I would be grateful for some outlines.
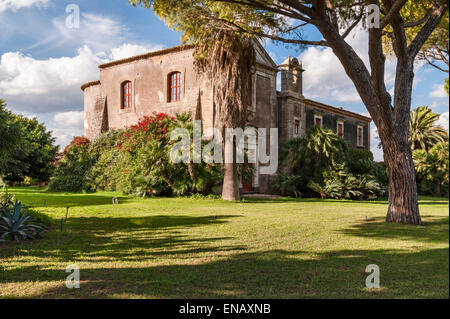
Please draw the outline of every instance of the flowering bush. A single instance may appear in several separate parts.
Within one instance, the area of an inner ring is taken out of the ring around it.
[[[155,113],[151,116],[146,116],[138,122],[138,124],[123,130],[116,148],[120,151],[127,151],[125,152],[135,151],[143,147],[147,144],[156,141],[167,143],[168,133],[170,129],[176,122],[176,118],[164,113]]]
[[[192,117],[190,113],[184,113],[174,117],[164,113],[153,113],[152,115],[143,117],[136,125],[123,129],[105,133],[92,142],[82,137],[76,137],[64,152],[65,156],[58,168],[57,174],[50,186],[52,190],[68,191],[95,190],[121,191],[126,194],[132,194],[141,196],[152,195],[186,195],[198,193],[209,194],[212,188],[221,182],[222,174],[220,165],[185,163],[175,164],[170,161],[170,150],[175,141],[170,141],[170,133],[173,128],[181,127],[192,131]],[[76,172],[74,177],[71,171]]]
[[[71,143],[63,151],[63,156],[56,169],[54,178],[49,182],[49,189],[52,191],[66,191],[70,192],[91,191],[87,186],[88,175],[92,167],[94,160],[89,151],[90,141],[84,137],[74,137]]]
[[[90,143],[90,141],[85,137],[78,136],[73,138],[72,142],[68,145],[66,147],[63,152],[64,157],[68,157],[76,158],[80,159],[88,156],[88,150]]]

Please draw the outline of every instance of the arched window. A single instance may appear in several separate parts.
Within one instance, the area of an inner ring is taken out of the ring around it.
[[[169,74],[168,81],[168,102],[173,102],[180,101],[181,99],[181,73],[179,72],[174,72]]]
[[[131,81],[127,81],[122,83],[122,109],[132,108],[132,83]]]

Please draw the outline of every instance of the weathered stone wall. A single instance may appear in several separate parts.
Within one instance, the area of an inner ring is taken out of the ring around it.
[[[307,128],[311,127],[315,125],[314,118],[315,115],[320,115],[323,119],[323,126],[337,132],[337,122],[341,120],[344,124],[344,139],[348,142],[350,147],[357,148],[357,129],[358,125],[363,126],[363,131],[364,149],[370,150],[370,138],[369,131],[370,133],[369,123],[352,118],[339,115],[327,112],[313,107],[307,106],[306,109],[306,126]]]
[[[103,132],[109,130],[108,123],[107,111],[106,102],[106,97],[102,95],[101,86],[98,84],[92,85],[84,89],[84,97],[85,103],[84,118],[85,136],[90,139],[94,139]]]
[[[110,129],[118,129],[136,124],[139,119],[146,115],[150,115],[154,112],[164,112],[172,115],[189,111],[195,114],[200,96],[203,124],[210,128],[213,124],[213,95],[211,82],[197,74],[194,65],[193,49],[176,52],[116,65],[100,69],[100,79],[103,95],[107,97],[108,121]],[[168,80],[169,74],[176,71],[181,73],[181,100],[176,102],[168,102]],[[133,100],[131,109],[121,109],[121,84],[126,81],[131,81],[133,89]]]
[[[278,118],[278,113],[276,97],[276,78],[277,70],[262,67],[257,65],[253,76],[256,90],[254,91],[253,108],[249,111],[251,120],[249,121],[248,125],[257,128],[266,128],[266,149],[268,153],[270,150],[270,128],[277,128]],[[255,191],[266,193],[270,191],[270,175],[263,175],[257,174],[254,178],[254,185]],[[256,172],[260,170],[259,163],[256,167]]]

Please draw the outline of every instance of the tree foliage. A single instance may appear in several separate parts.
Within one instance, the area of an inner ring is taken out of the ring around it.
[[[440,22],[433,31],[420,50],[417,56],[418,60],[424,61],[429,65],[445,73],[449,73],[449,15],[447,11]],[[405,33],[408,45],[412,42],[417,34],[423,27],[432,12],[433,0],[410,0],[405,3],[400,12],[406,26]],[[392,28],[388,27],[385,31],[385,35],[386,51],[393,56],[393,48],[392,44],[395,39]]]
[[[55,143],[55,139],[52,135],[52,132],[47,130],[44,124],[39,122],[36,118],[29,119],[21,115],[16,115],[15,120],[21,128],[24,138],[21,147],[21,152],[15,156],[15,159],[18,164],[20,169],[15,172],[11,171],[7,174],[6,179],[12,181],[23,181],[25,177],[28,177],[39,182],[44,181],[49,181],[54,169],[54,162],[60,149]]]
[[[308,129],[304,137],[292,139],[286,142],[282,152],[281,173],[277,175],[272,185],[273,191],[282,195],[313,197],[319,194],[321,198],[352,199],[360,199],[380,196],[384,194],[384,189],[387,183],[384,169],[373,161],[373,154],[369,151],[350,148],[345,141],[329,128],[313,127]],[[291,174],[287,174],[284,170],[292,168]]]
[[[39,181],[48,181],[53,171],[54,167],[53,163],[58,152],[58,148],[55,144],[55,140],[52,136],[51,132],[47,131],[46,127],[35,118],[31,119],[18,115],[6,110],[4,101],[0,100],[0,131],[1,135],[0,142],[0,175],[5,180],[11,182],[21,182],[26,177]]]
[[[423,106],[422,107],[418,107],[411,111],[408,139],[412,150],[423,150],[428,151],[437,143],[446,141],[449,137],[446,130],[436,124],[439,119],[439,114],[432,112],[431,108]]]
[[[17,167],[18,164],[14,157],[19,153],[21,153],[20,147],[23,142],[23,133],[19,124],[15,121],[15,117],[13,113],[6,109],[6,102],[0,99],[0,177],[4,177],[5,174],[10,171],[9,167]]]
[[[416,150],[413,152],[413,156],[417,177],[421,192],[424,194],[431,194],[435,196],[440,196],[444,194],[448,195],[449,181],[449,141],[445,142],[440,142],[434,145],[429,152],[422,150]]]

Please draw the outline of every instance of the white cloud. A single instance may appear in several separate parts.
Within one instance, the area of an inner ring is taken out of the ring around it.
[[[435,123],[438,125],[442,127],[448,131],[449,131],[449,112],[444,112],[446,113],[441,114],[439,120]]]
[[[324,100],[336,100],[342,102],[362,102],[356,90],[355,86],[346,73],[339,60],[333,52],[331,48],[321,48],[312,46],[305,50],[299,57],[302,62],[305,70],[303,83],[305,94],[310,98]],[[370,71],[370,67],[368,53],[368,32],[357,29],[348,36],[347,41],[361,58]],[[387,60],[385,77],[386,85],[389,87],[394,84],[395,74],[395,61],[391,61]]]
[[[107,16],[88,13],[82,13],[80,21],[80,28],[68,28],[66,25],[66,16],[60,17],[52,19],[53,29],[49,36],[27,49],[43,46],[47,49],[51,49],[57,47],[65,47],[72,46],[79,47],[87,45],[95,52],[105,51],[118,46],[132,36],[125,25],[123,25],[117,20]]]
[[[75,46],[77,54],[73,57],[52,58],[41,60],[25,55],[21,52],[6,52],[0,58],[0,96],[7,100],[12,109],[21,112],[35,112],[40,113],[51,112],[82,111],[83,101],[83,95],[80,89],[82,84],[99,78],[98,65],[110,61],[161,49],[162,45],[128,43],[124,40],[133,38],[133,34],[117,20],[107,16],[84,13],[82,16],[80,29],[70,29],[66,27],[64,18],[60,17],[53,20],[52,34],[25,50],[28,50],[39,47],[49,50],[61,46],[67,47]]]
[[[75,57],[50,58],[45,60],[39,60],[23,54],[19,52],[9,52],[2,55],[0,62],[0,94],[15,111],[32,112],[45,113],[80,108],[83,104],[83,98],[80,86],[82,83],[94,80],[98,78],[98,64],[105,62],[106,60],[93,53],[89,47],[85,46],[79,49]]]
[[[384,161],[383,150],[378,147],[380,141],[378,133],[376,126],[372,123],[371,126],[370,138],[371,152],[372,152],[374,156],[374,160],[379,162],[379,161]]]
[[[59,125],[63,127],[77,128],[82,129],[84,126],[84,112],[72,111],[70,112],[62,112],[56,113],[53,119]]]
[[[108,56],[113,60],[118,60],[137,55],[143,54],[154,51],[159,50],[160,50],[164,47],[161,45],[150,46],[140,45],[127,43],[125,44],[124,44],[119,47],[111,49],[111,54]]]
[[[83,130],[81,129],[65,128],[53,128],[49,130],[53,131],[52,132],[52,134],[56,139],[56,145],[59,145],[61,150],[65,148],[73,139],[73,137],[78,136],[83,136],[84,134]]]
[[[430,93],[430,97],[439,98],[448,98],[448,95],[443,84],[435,84],[433,85],[433,89]]]
[[[14,12],[22,8],[25,8],[35,6],[44,6],[48,4],[50,0],[0,0],[0,12],[7,11],[5,10],[10,10]]]

